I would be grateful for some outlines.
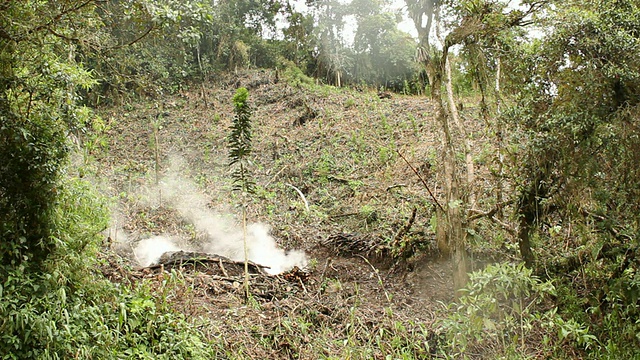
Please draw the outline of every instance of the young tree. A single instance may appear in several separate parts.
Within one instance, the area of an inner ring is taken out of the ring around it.
[[[245,273],[244,281],[245,295],[248,300],[250,294],[249,289],[248,254],[246,209],[248,195],[254,192],[255,185],[251,177],[248,167],[249,160],[248,157],[251,153],[252,149],[251,141],[252,137],[251,126],[251,109],[247,101],[249,94],[247,88],[239,88],[233,98],[235,116],[234,117],[229,136],[229,153],[230,165],[233,169],[233,174],[234,190],[240,192],[241,199],[242,215],[243,241]]]

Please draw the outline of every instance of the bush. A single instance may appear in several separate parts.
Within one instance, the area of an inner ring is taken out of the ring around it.
[[[298,87],[302,85],[314,85],[314,80],[303,73],[303,71],[290,61],[286,61],[284,65],[286,66],[284,72],[284,76],[288,84],[295,87]]]
[[[57,244],[54,250],[42,264],[40,272],[29,271],[28,261],[16,266],[5,265],[3,269],[6,275],[0,286],[0,353],[3,359],[65,359],[70,358],[93,359],[126,358],[153,359],[202,359],[215,357],[207,342],[184,316],[171,310],[164,299],[154,299],[151,290],[143,284],[132,290],[115,286],[93,270],[97,267],[96,255],[101,239],[100,232],[105,228],[108,218],[105,204],[94,194],[89,184],[78,180],[69,180],[59,187],[59,201],[52,213],[53,230],[52,238]]]
[[[544,282],[532,275],[532,271],[521,264],[515,265],[504,263],[505,264],[490,265],[485,269],[471,274],[468,287],[458,301],[448,306],[449,315],[438,323],[438,331],[446,338],[445,351],[454,357],[463,356],[469,352],[484,353],[492,351],[498,354],[519,353],[526,353],[526,341],[534,328],[541,328],[553,323],[556,311],[541,312],[540,306],[544,300],[555,293],[554,286],[549,282]]]

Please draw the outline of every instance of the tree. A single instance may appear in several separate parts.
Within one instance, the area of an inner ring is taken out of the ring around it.
[[[286,11],[288,23],[287,27],[282,30],[285,37],[284,42],[285,42],[283,56],[294,63],[298,68],[307,69],[313,59],[313,51],[315,40],[313,33],[314,23],[311,15],[306,15],[300,12],[295,11],[289,2],[286,7]]]
[[[397,29],[397,20],[395,14],[383,11],[379,4],[372,1],[360,1],[351,3],[352,10],[356,16],[357,26],[353,45],[355,53],[354,70],[352,71],[353,81],[357,83],[367,83],[372,85],[388,87],[402,91],[406,81],[410,80],[416,72],[415,60],[416,42],[409,35]]]
[[[530,236],[543,232],[541,225],[558,217],[567,222],[609,222],[603,228],[595,231],[605,237],[613,235],[613,241],[624,247],[629,246],[628,240],[621,236],[621,229],[638,229],[637,213],[640,208],[640,194],[637,189],[637,166],[633,165],[638,159],[638,138],[629,135],[638,129],[637,107],[640,102],[640,67],[635,59],[640,55],[640,9],[635,1],[572,1],[563,3],[548,21],[552,31],[542,40],[522,49],[519,56],[522,62],[513,65],[509,87],[518,89],[517,101],[507,114],[506,120],[517,124],[520,135],[515,141],[526,145],[517,158],[518,208],[520,223],[519,235],[522,253],[528,264],[533,265],[534,259]]]
[[[37,270],[53,251],[61,245],[55,237],[55,213],[58,200],[60,177],[64,170],[69,147],[68,136],[78,131],[89,121],[87,109],[77,106],[81,89],[86,89],[95,83],[90,72],[74,59],[79,48],[92,44],[92,38],[84,39],[85,35],[97,30],[91,16],[94,6],[93,1],[66,1],[54,4],[34,1],[19,2],[6,2],[1,5],[0,28],[0,117],[0,188],[0,261],[11,268],[23,265]]]
[[[461,150],[457,145],[466,143],[463,127],[456,120],[456,108],[450,89],[450,78],[449,51],[456,45],[468,46],[487,36],[494,36],[504,30],[524,25],[528,22],[527,17],[541,8],[545,1],[525,1],[526,10],[507,10],[507,3],[496,1],[464,1],[453,3],[434,0],[421,1],[405,0],[408,10],[420,37],[420,59],[427,71],[437,119],[443,133],[443,152],[442,156],[445,205],[438,209],[438,241],[440,250],[446,254],[451,253],[454,263],[454,288],[461,289],[467,280],[466,239],[468,221],[467,210],[469,206],[468,196],[473,176],[473,163],[467,160],[466,177],[462,175],[456,160],[456,153],[463,153],[468,160],[469,148],[465,145]],[[441,48],[435,47],[431,35],[431,30],[435,20],[436,39],[441,39]],[[446,98],[442,93],[443,80],[448,82]],[[442,19],[441,14],[448,10],[446,25]]]
[[[348,67],[351,63],[352,57],[345,45],[342,35],[344,31],[344,18],[348,13],[348,7],[335,0],[317,0],[312,2],[313,15],[316,23],[315,32],[317,47],[315,54],[316,66],[314,73],[316,77],[321,77],[326,79],[330,83],[338,86],[342,86],[342,80]]]
[[[251,177],[248,167],[249,160],[248,157],[251,153],[252,149],[251,138],[252,140],[251,123],[251,109],[248,103],[248,98],[249,94],[247,88],[238,88],[233,98],[235,116],[234,117],[229,136],[229,153],[230,165],[233,169],[233,174],[234,190],[240,192],[242,212],[243,243],[244,255],[244,284],[245,296],[248,300],[250,296],[249,285],[248,255],[247,230],[247,220],[246,213],[247,199],[248,195],[254,192],[255,185]]]
[[[638,299],[640,295],[638,241],[640,234],[640,191],[638,187],[640,150],[640,65],[636,60],[640,55],[640,7],[635,0],[574,0],[556,3],[556,10],[546,18],[548,32],[539,40],[513,50],[518,62],[505,62],[505,91],[516,94],[511,106],[505,107],[504,116],[505,123],[513,124],[511,143],[516,144],[512,177],[516,186],[517,211],[521,249],[528,263],[546,276],[553,277],[563,295],[558,298],[558,307],[563,317],[593,324],[593,332],[613,358],[630,358],[637,356],[636,337],[638,330]]]
[[[0,4],[0,167],[0,326],[0,352],[3,358],[22,359],[79,358],[123,358],[132,356],[132,348],[136,347],[134,355],[149,358],[216,358],[205,341],[179,314],[165,315],[170,311],[145,290],[114,286],[96,270],[96,253],[108,221],[107,209],[88,183],[75,177],[68,161],[72,148],[82,143],[83,134],[97,118],[87,108],[80,105],[89,88],[95,85],[94,72],[87,69],[82,61],[99,55],[97,51],[109,47],[101,40],[108,38],[96,9],[103,2],[89,0],[25,1],[5,1]],[[163,346],[168,337],[177,339],[172,347]]]

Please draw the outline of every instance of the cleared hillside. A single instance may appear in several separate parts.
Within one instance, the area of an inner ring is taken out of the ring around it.
[[[423,355],[429,352],[426,342],[432,335],[430,327],[442,302],[447,303],[452,296],[450,263],[438,255],[431,223],[435,208],[422,179],[438,195],[437,165],[440,145],[438,129],[431,116],[432,106],[427,99],[395,95],[383,100],[375,93],[275,80],[274,73],[256,71],[223,76],[208,83],[203,90],[195,86],[174,96],[164,96],[103,110],[105,150],[96,153],[102,185],[115,198],[113,225],[109,233],[113,253],[103,271],[115,281],[136,282],[148,277],[171,294],[175,307],[189,314],[209,319],[208,331],[226,342],[224,349],[251,356],[282,357],[272,351],[305,358],[316,358],[318,352],[330,356],[345,356],[345,351],[354,351],[363,356],[380,357],[386,347],[369,348],[377,336],[389,332],[378,341],[391,343],[405,337],[414,339],[397,349]],[[284,257],[292,254],[283,251],[297,249],[307,253],[302,274],[284,275],[285,281],[256,275],[251,279],[257,306],[244,307],[241,289],[233,279],[202,280],[207,268],[194,269],[176,268],[184,281],[166,290],[162,270],[136,270],[144,261],[140,243],[159,251],[167,240],[180,249],[213,253],[229,249],[215,242],[239,240],[239,197],[233,192],[227,154],[227,138],[233,115],[231,99],[238,86],[249,88],[253,128],[252,174],[257,188],[248,207],[248,221],[266,226]],[[130,268],[133,273],[125,276],[113,269]],[[353,342],[349,348],[337,347],[340,341]],[[472,126],[478,132],[475,139],[482,139],[481,126]],[[273,338],[274,330],[289,340]],[[418,171],[419,178],[399,153]]]

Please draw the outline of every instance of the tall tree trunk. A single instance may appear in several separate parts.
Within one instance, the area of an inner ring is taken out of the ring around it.
[[[534,264],[534,260],[533,253],[531,249],[530,237],[530,233],[533,223],[530,217],[524,214],[522,214],[520,218],[518,235],[519,241],[519,248],[521,255],[526,267],[533,268]]]
[[[456,159],[456,148],[453,139],[450,123],[451,119],[440,99],[436,104],[438,117],[444,135],[443,140],[444,149],[443,154],[444,180],[444,187],[446,200],[444,223],[438,223],[438,225],[443,227],[454,264],[454,268],[453,279],[454,287],[457,291],[463,288],[468,280],[468,271],[466,249],[466,233],[463,207],[465,203],[460,195],[460,175],[457,168]]]
[[[470,155],[470,144],[459,118],[453,95],[450,64],[448,60],[448,52],[449,48],[443,40],[443,52],[439,61],[433,68],[438,72],[434,77],[438,83],[432,90],[432,98],[435,102],[437,96],[438,119],[441,125],[444,136],[443,140],[444,150],[443,157],[446,204],[446,232],[453,262],[453,281],[456,297],[460,295],[459,291],[464,288],[468,280],[468,263],[466,249],[466,213],[467,201],[461,196],[461,175],[458,170],[456,158],[457,149],[456,144],[461,140],[464,144],[465,157],[467,162],[467,187],[473,181],[474,175],[473,161]],[[441,38],[440,26],[441,20],[437,9],[434,16],[437,37]],[[445,86],[447,93],[446,101],[441,92],[441,86],[443,75],[446,79]],[[452,124],[458,129],[458,135],[454,136]],[[445,100],[448,106],[444,105]]]
[[[447,81],[447,88],[451,95],[445,99],[441,90],[443,78],[446,74],[448,53],[450,46],[460,42],[458,38],[451,42],[443,41],[442,54],[434,56],[430,52],[429,35],[433,19],[437,37],[440,38],[440,18],[439,14],[440,2],[436,0],[428,0],[425,4],[424,14],[427,18],[427,27],[422,26],[422,13],[412,17],[420,36],[419,60],[425,65],[431,92],[431,99],[435,107],[436,116],[443,133],[442,141],[443,149],[442,160],[444,176],[443,177],[446,202],[442,209],[437,209],[437,224],[436,233],[439,250],[446,256],[451,256],[454,264],[453,277],[454,288],[458,291],[463,288],[468,280],[468,268],[466,248],[466,201],[462,198],[460,187],[461,179],[456,162],[457,144],[459,135],[453,136],[451,122],[458,123],[457,128],[462,129],[453,100],[453,93],[450,83],[450,75]],[[467,182],[470,176],[473,181],[473,164],[470,157],[467,163]],[[407,0],[407,4],[410,8],[416,5]],[[470,153],[469,146],[465,146],[465,152]],[[453,107],[452,112],[448,111],[448,107]],[[456,134],[464,134],[463,130]]]
[[[453,91],[451,69],[451,65],[448,57],[445,61],[446,84],[445,85],[447,92],[447,97],[449,112],[464,145],[466,168],[466,186],[468,193],[468,204],[473,208],[476,202],[476,196],[472,189],[472,186],[475,180],[475,172],[473,160],[471,152],[471,144],[465,128],[462,123],[456,106]]]
[[[480,69],[476,66],[475,75],[476,81],[481,94],[480,104],[481,114],[484,121],[487,126],[489,126],[489,113],[488,106],[486,100],[486,87],[485,80],[482,75]]]
[[[531,248],[530,238],[531,230],[535,225],[535,223],[538,218],[538,198],[536,190],[540,181],[535,181],[531,188],[524,190],[521,194],[518,204],[519,226],[518,234],[519,244],[519,248],[522,259],[528,268],[533,268],[534,264],[534,257]]]
[[[504,161],[503,150],[504,146],[503,141],[501,111],[501,89],[500,85],[501,69],[501,58],[497,56],[496,63],[495,88],[496,108],[496,117],[497,121],[496,126],[496,132],[498,151],[497,150],[498,160],[498,171],[496,187],[496,200],[498,204],[503,204],[503,195]],[[503,219],[503,210],[499,205],[498,212],[496,215],[499,219]]]

